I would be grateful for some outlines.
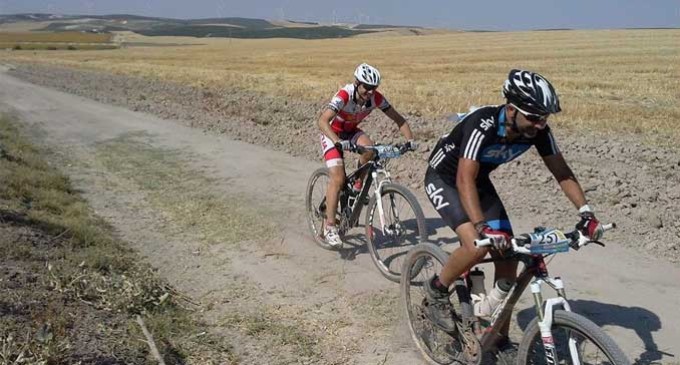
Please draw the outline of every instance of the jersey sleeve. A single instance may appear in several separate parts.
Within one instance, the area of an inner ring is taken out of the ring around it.
[[[535,143],[534,144],[540,156],[544,157],[559,154],[560,151],[555,141],[555,139],[549,127],[547,127],[544,129],[539,131],[535,139]]]
[[[348,103],[349,99],[349,94],[346,90],[342,89],[335,94],[331,100],[328,105],[328,108],[334,110],[332,111],[338,112]]]
[[[459,151],[459,158],[464,158],[476,161],[480,161],[480,153],[483,149],[483,147],[492,141],[492,137],[495,132],[495,118],[485,118],[482,113],[472,113],[465,117],[460,123],[459,127],[462,128],[462,136]]]
[[[376,91],[374,94],[374,100],[376,107],[383,111],[386,111],[391,108],[391,106],[387,99],[380,93]]]

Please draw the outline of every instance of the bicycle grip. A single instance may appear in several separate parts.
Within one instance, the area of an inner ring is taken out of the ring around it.
[[[492,239],[490,238],[485,238],[481,239],[478,239],[474,240],[474,245],[477,247],[484,247],[491,246],[494,244]]]

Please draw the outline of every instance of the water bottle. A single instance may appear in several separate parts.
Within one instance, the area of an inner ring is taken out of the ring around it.
[[[469,276],[471,284],[470,292],[471,296],[473,295],[478,296],[482,295],[486,295],[485,284],[484,285],[485,273],[476,267],[474,271],[470,272]]]
[[[494,312],[506,297],[508,294],[512,286],[512,282],[507,279],[499,279],[495,284],[491,291],[481,300],[473,303],[474,312],[475,316],[485,318],[491,317]]]
[[[468,276],[470,284],[469,290],[470,294],[471,301],[473,308],[473,315],[476,315],[475,310],[479,303],[485,299],[486,295],[485,282],[484,284],[485,274],[477,266]],[[488,326],[488,322],[481,320],[479,322],[480,327],[476,327],[475,330],[478,334],[482,334],[480,331]]]

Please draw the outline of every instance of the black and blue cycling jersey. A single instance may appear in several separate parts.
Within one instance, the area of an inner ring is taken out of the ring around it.
[[[467,114],[457,123],[451,132],[440,139],[429,158],[429,164],[445,181],[455,184],[458,162],[459,158],[466,158],[480,162],[480,175],[487,175],[501,164],[512,161],[535,145],[541,157],[560,153],[548,125],[537,133],[532,139],[521,136],[511,141],[507,141],[506,126],[505,105],[480,107]]]
[[[500,165],[514,160],[533,146],[537,148],[539,155],[546,156],[558,154],[559,150],[548,125],[532,138],[520,136],[511,141],[507,140],[505,105],[478,108],[463,116],[450,133],[440,139],[431,154],[428,161],[429,165],[425,180],[425,188],[430,201],[449,226],[454,229],[459,225],[470,220],[461,204],[456,185],[457,168],[460,157],[480,162],[480,168],[476,181],[482,211],[491,228],[513,232],[504,207],[488,175]]]

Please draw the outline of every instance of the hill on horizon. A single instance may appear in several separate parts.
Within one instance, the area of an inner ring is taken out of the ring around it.
[[[290,20],[280,21],[271,21],[262,19],[235,17],[191,19],[179,19],[143,16],[124,14],[96,15],[69,15],[37,13],[23,14],[0,15],[0,25],[15,23],[35,23],[37,28],[31,28],[31,31],[49,31],[53,32],[76,31],[96,33],[107,33],[119,31],[128,31],[147,36],[184,36],[201,38],[207,37],[246,38],[289,38],[308,39],[341,38],[370,33],[376,33],[398,29],[426,29],[421,27],[363,24],[328,24]]]

